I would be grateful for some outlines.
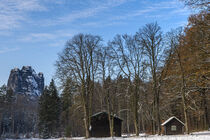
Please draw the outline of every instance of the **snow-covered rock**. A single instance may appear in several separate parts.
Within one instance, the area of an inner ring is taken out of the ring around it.
[[[12,89],[15,94],[22,94],[31,96],[35,97],[39,97],[41,94],[44,88],[44,78],[43,73],[39,73],[37,74],[31,66],[23,66],[21,70],[17,68],[12,69],[10,73],[10,75],[8,81],[7,87],[8,89]]]

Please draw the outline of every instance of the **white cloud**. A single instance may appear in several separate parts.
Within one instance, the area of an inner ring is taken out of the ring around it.
[[[178,8],[180,9],[176,9],[170,12],[171,14],[180,15],[189,15],[190,13],[190,11],[186,8]]]
[[[75,31],[61,30],[60,30],[55,31],[50,33],[31,33],[25,36],[26,37],[21,37],[17,40],[23,43],[31,43],[29,44],[37,43],[41,43],[45,44],[46,47],[61,47],[65,46],[66,41],[71,38],[71,37],[77,33],[79,32]]]
[[[171,17],[175,14],[183,15],[187,15],[190,13],[188,9],[183,7],[185,6],[182,3],[177,0],[173,0],[169,1],[164,1],[157,3],[153,3],[150,1],[141,1],[145,6],[140,9],[127,12],[122,12],[118,15],[112,15],[107,18],[109,19],[103,19],[99,21],[91,21],[84,23],[78,23],[78,24],[83,26],[100,27],[109,26],[119,24],[123,24],[124,22],[123,21],[131,19],[135,17],[142,16],[146,17],[147,18],[162,18],[167,19]],[[129,1],[132,2],[132,0],[104,0],[98,1],[94,0],[90,0],[89,2],[90,6],[88,8],[78,11],[74,11],[71,13],[62,17],[49,21],[48,19],[46,26],[51,25],[55,25],[65,23],[71,23],[77,20],[92,17],[96,15],[99,15],[99,13],[109,9],[115,7],[119,6]],[[167,15],[164,14],[166,13],[160,13],[160,11],[164,11],[165,10],[169,11]],[[85,1],[80,1],[80,5],[81,4],[85,5]]]
[[[81,26],[92,27],[98,28],[101,27],[109,26],[120,25],[125,24],[125,22],[119,21],[113,21],[107,20],[105,21],[100,21],[92,22],[88,22],[80,24]]]
[[[111,20],[126,20],[126,19],[138,16],[142,15],[146,13],[152,12],[153,11],[157,9],[154,8],[146,8],[148,9],[137,10],[123,15],[112,17]]]
[[[65,44],[67,40],[56,40],[56,42],[49,43],[48,46],[51,47],[61,47],[65,46]]]
[[[159,9],[165,9],[172,8],[180,6],[180,4],[181,2],[177,0],[172,0],[170,1],[164,1],[157,3],[152,4],[152,7],[155,7]]]
[[[124,13],[123,15],[114,16],[109,19],[109,20],[115,22],[113,21],[128,20],[129,18],[133,18],[139,16],[144,16],[148,18],[154,18],[152,17],[159,18],[169,18],[176,14],[183,15],[189,15],[190,13],[189,9],[185,8],[183,4],[176,0],[171,0],[173,1],[165,1],[157,3],[150,3],[147,1],[144,2],[145,6],[144,8],[139,10],[129,11],[128,13]],[[164,11],[164,13],[160,13],[161,10],[166,10],[168,11],[167,15]]]
[[[39,41],[37,42],[42,41],[53,39],[55,38],[55,35],[54,34],[46,33],[32,33],[28,35],[27,36],[20,39],[18,40],[25,42],[36,42]]]
[[[180,4],[179,0],[164,1],[156,3],[152,3],[151,1],[140,1],[146,6],[140,6],[141,9],[131,10],[127,12],[120,12],[120,14],[107,16],[99,21],[92,20],[82,24],[75,21],[96,16],[100,16],[100,13],[110,10],[115,7],[117,7],[128,2],[131,2],[135,0],[73,0],[68,0],[70,1],[62,0],[4,0],[0,0],[0,22],[1,20],[0,27],[0,35],[3,35],[3,30],[11,31],[12,29],[17,28],[22,26],[24,22],[30,23],[33,26],[39,27],[42,26],[46,27],[52,25],[58,25],[75,23],[86,26],[98,27],[105,26],[109,26],[124,23],[123,21],[129,20],[129,19],[140,16],[144,16],[147,18],[152,18],[152,16],[157,17],[161,17],[167,18],[173,15],[177,14],[182,15],[186,15],[190,12],[185,8],[183,8],[183,4]],[[56,16],[52,16],[46,19],[41,19],[38,21],[34,21],[28,17],[28,13],[36,11],[46,11],[51,12],[48,4],[53,4],[57,5],[61,5],[66,6],[67,3],[70,4],[69,6],[77,5],[79,8],[82,4],[82,7],[86,7],[85,9],[81,8],[80,10],[75,10],[68,14],[57,17]],[[30,34],[22,39],[22,41],[38,41],[46,39],[53,39],[56,37],[50,33],[36,33],[34,34]],[[166,9],[171,11],[167,15],[163,15],[166,14],[157,12],[161,10],[166,10]],[[125,11],[126,9],[122,10]]]
[[[91,0],[93,1],[89,1],[89,8],[83,9],[84,10],[74,11],[71,13],[62,17],[56,18],[58,19],[50,20],[49,20],[45,22],[47,26],[51,25],[55,25],[63,23],[70,23],[76,21],[74,20],[82,19],[90,17],[92,17],[103,11],[107,10],[111,8],[116,7],[125,3],[131,0],[104,0],[100,1],[96,0]],[[83,3],[84,5],[84,0]]]
[[[7,53],[7,52],[11,52],[19,50],[21,48],[14,48],[2,47],[4,48],[0,48],[0,54]]]
[[[59,40],[61,38],[67,38],[72,37],[75,33],[79,33],[76,31],[60,30],[56,30],[56,31],[49,33],[44,32],[38,33],[31,33],[22,37],[21,36],[18,40],[22,42],[40,42],[47,41],[51,42],[57,40]]]
[[[26,21],[27,19],[27,12],[38,11],[43,11],[47,10],[46,7],[42,6],[39,2],[38,0],[1,0],[0,3],[0,18],[1,22],[0,26],[0,30],[10,30],[17,27],[21,26],[21,21]]]
[[[9,31],[3,30],[5,31],[0,31],[0,36],[2,36],[11,37],[12,33],[13,32]]]

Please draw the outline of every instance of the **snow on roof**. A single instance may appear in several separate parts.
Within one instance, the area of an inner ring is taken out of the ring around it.
[[[92,117],[96,116],[100,114],[106,113],[107,112],[104,111],[96,113],[91,116]]]
[[[100,114],[107,114],[107,115],[109,114],[105,111],[101,111],[103,112],[99,112],[97,113],[92,115],[91,117],[94,117]],[[116,115],[117,114],[112,115],[110,115],[121,120],[124,120],[122,119],[117,116]]]
[[[174,116],[171,117],[163,123],[161,125],[163,126],[172,120],[172,119],[176,119],[177,120],[184,125],[185,125],[183,122]]]

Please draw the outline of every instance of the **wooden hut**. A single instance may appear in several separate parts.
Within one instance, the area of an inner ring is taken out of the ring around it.
[[[163,123],[161,124],[164,128],[164,134],[167,135],[172,135],[183,134],[184,132],[184,126],[185,124],[177,118],[174,116],[170,118]]]
[[[100,112],[98,113],[97,113],[92,116],[91,117],[90,135],[92,137],[110,137],[110,128],[109,124],[108,113],[106,112]],[[111,115],[112,120],[113,118],[114,126],[114,131],[113,129],[114,136],[119,137],[121,137],[121,133],[122,119],[119,118],[119,117]]]

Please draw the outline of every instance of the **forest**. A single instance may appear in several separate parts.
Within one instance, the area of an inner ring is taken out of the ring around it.
[[[185,132],[188,134],[195,131],[208,130],[210,127],[210,68],[210,25],[209,2],[204,0],[197,1],[185,0],[185,4],[191,8],[197,10],[197,13],[190,15],[187,26],[173,29],[164,34],[157,22],[149,23],[141,27],[132,35],[127,34],[117,35],[111,40],[105,43],[101,36],[81,33],[74,36],[66,42],[64,49],[58,54],[58,58],[55,64],[56,72],[55,79],[50,82],[49,86],[46,86],[39,100],[29,105],[27,101],[23,103],[23,97],[19,97],[14,100],[12,91],[8,90],[5,85],[0,88],[0,114],[1,124],[0,135],[4,131],[15,134],[24,133],[31,136],[37,134],[43,138],[59,137],[63,136],[70,137],[81,136],[90,137],[90,118],[94,113],[105,111],[111,116],[118,116],[123,119],[122,128],[122,133],[139,135],[139,133],[158,134],[162,134],[163,130],[161,123],[174,115],[185,123]],[[14,117],[13,112],[19,110],[23,113],[16,114],[16,118],[25,118],[22,123],[18,123],[18,119],[13,119],[10,117],[6,121],[1,119],[3,115],[10,116]],[[113,122],[109,116],[110,130],[110,135],[113,136]],[[1,127],[4,122],[7,122],[6,127]],[[24,125],[15,126],[15,123]]]

